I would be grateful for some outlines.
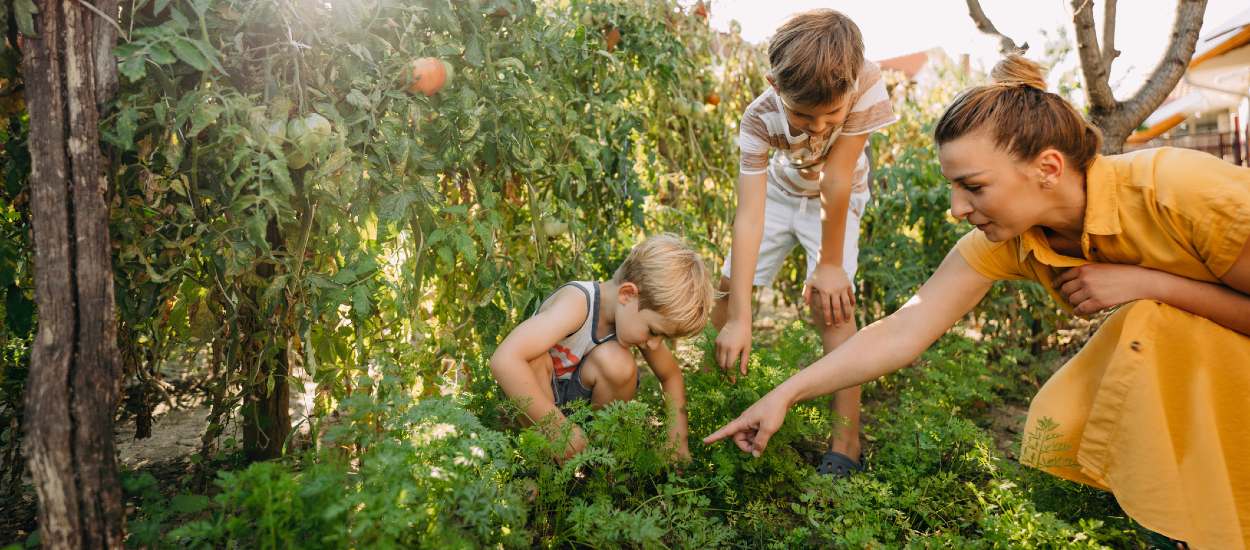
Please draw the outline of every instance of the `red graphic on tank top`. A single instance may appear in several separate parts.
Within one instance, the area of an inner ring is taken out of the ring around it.
[[[580,360],[577,356],[573,354],[569,348],[557,344],[549,350],[549,354],[552,358],[554,371],[557,377],[573,372]]]

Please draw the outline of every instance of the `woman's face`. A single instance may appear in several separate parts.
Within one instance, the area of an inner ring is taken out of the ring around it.
[[[1038,225],[1047,197],[1043,194],[1045,172],[1032,162],[1020,162],[996,146],[986,131],[975,131],[954,140],[941,144],[939,148],[939,158],[943,175],[952,183],[951,196],[951,215],[959,219],[965,219],[982,230],[991,241],[1002,242],[1022,234],[1034,225]]]

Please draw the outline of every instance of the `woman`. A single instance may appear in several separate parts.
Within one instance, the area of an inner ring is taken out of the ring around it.
[[[785,381],[704,442],[730,437],[744,452],[760,455],[794,403],[861,384],[906,366],[978,303],[997,279],[1037,280],[1067,311],[1082,316],[1119,306],[1080,352],[1049,380],[1033,400],[1025,428],[1021,461],[1059,476],[1111,491],[1129,515],[1148,528],[1199,547],[1242,548],[1250,544],[1250,418],[1244,411],[1250,395],[1250,171],[1197,151],[1163,148],[1112,156],[1097,155],[1102,137],[1066,100],[1047,92],[1039,66],[1016,55],[994,68],[995,83],[965,91],[947,110],[934,131],[943,173],[952,183],[951,214],[974,224],[916,295],[898,311],[866,328],[841,347]]]

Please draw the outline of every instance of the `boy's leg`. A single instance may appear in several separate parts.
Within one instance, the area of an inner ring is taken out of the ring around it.
[[[853,460],[860,461],[861,447],[859,438],[860,426],[861,390],[859,385],[833,393],[832,410],[845,420],[845,424],[837,424],[830,438],[829,447],[831,451],[845,455]],[[825,323],[823,310],[819,308],[811,308],[812,321],[820,331],[824,352],[826,356],[857,332],[857,328],[854,319],[840,326]],[[814,298],[813,303],[820,303]]]
[[[617,400],[627,401],[634,398],[638,387],[638,369],[632,352],[617,342],[611,341],[598,346],[584,359],[580,369],[580,379],[583,386],[591,390],[591,402],[594,407],[598,408]]]
[[[846,423],[836,427],[830,438],[830,451],[849,457],[857,462],[861,461],[860,427],[861,388],[857,386],[833,393],[833,411],[844,419]],[[860,220],[869,199],[869,192],[852,193],[847,215],[843,247],[843,268],[852,280],[857,269],[858,245]],[[840,326],[825,323],[823,308],[811,308],[811,318],[820,333],[825,354],[830,353],[858,331],[854,318]],[[821,225],[818,217],[804,217],[802,221],[796,221],[797,234],[808,255],[808,275],[813,272],[821,244]],[[819,304],[819,299],[813,291],[812,303]]]

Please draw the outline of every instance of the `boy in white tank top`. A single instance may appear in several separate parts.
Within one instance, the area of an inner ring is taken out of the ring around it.
[[[585,399],[597,408],[613,401],[634,399],[638,386],[638,370],[631,348],[637,347],[661,383],[669,416],[668,440],[677,459],[689,458],[684,379],[677,361],[662,339],[683,337],[698,332],[705,325],[715,297],[710,274],[699,255],[678,238],[668,234],[653,236],[636,246],[609,281],[574,281],[560,287],[541,305],[537,313],[516,327],[500,344],[491,358],[491,370],[506,394],[523,406],[527,423],[540,423],[555,430],[547,435],[555,438],[566,419],[561,407],[574,400]],[[586,440],[579,427],[573,426],[571,439],[560,460],[570,458],[585,448]]]

